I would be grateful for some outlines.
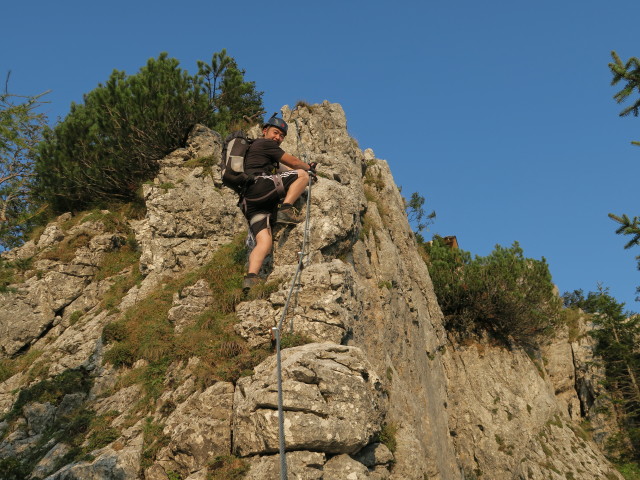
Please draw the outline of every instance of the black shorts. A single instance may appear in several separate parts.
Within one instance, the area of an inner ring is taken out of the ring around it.
[[[262,230],[270,227],[270,220],[276,216],[278,205],[284,197],[280,195],[276,186],[273,176],[259,176],[254,183],[248,188],[246,193],[242,202],[243,208],[243,212],[250,226],[251,233],[255,236]],[[285,193],[293,183],[298,179],[298,174],[296,170],[290,170],[274,175],[281,178]]]

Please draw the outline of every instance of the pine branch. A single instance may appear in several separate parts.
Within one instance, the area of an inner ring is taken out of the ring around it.
[[[628,249],[635,245],[640,245],[640,217],[636,217],[632,220],[625,214],[619,216],[609,213],[608,216],[613,220],[622,225],[616,229],[616,234],[627,235],[633,235],[632,239],[623,248]]]

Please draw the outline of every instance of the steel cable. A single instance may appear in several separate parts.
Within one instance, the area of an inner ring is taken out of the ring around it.
[[[282,480],[288,480],[285,446],[284,418],[283,403],[282,376],[281,349],[281,338],[282,326],[286,317],[291,298],[299,285],[298,280],[303,267],[304,258],[307,257],[307,266],[310,262],[310,255],[307,251],[310,233],[310,213],[311,197],[312,175],[309,176],[308,190],[306,204],[306,214],[302,248],[298,253],[299,256],[298,265],[291,284],[289,291],[278,326],[271,329],[276,342],[277,386],[279,429],[280,478]],[[300,152],[301,141],[300,130],[297,118],[294,120],[297,132],[298,148]],[[290,323],[290,334],[293,334],[293,318]],[[302,153],[301,156],[307,164],[306,154]]]

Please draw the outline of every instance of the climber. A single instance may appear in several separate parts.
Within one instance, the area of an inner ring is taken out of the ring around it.
[[[309,181],[309,175],[314,181],[316,163],[308,164],[279,148],[287,133],[288,125],[284,120],[274,115],[264,123],[261,138],[254,140],[245,157],[244,171],[257,177],[255,182],[248,187],[240,202],[244,214],[249,224],[249,234],[255,241],[255,246],[249,256],[248,272],[244,279],[243,288],[245,292],[261,281],[258,273],[273,244],[271,228],[271,222],[274,217],[277,224],[296,224],[302,220],[301,215],[293,205],[304,191]],[[283,169],[280,164],[289,168]]]

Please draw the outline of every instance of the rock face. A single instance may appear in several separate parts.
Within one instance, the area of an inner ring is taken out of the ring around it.
[[[568,365],[564,356],[549,357],[546,369],[541,358],[538,365],[521,349],[510,350],[486,342],[466,347],[460,345],[447,351],[445,362],[451,384],[449,392],[450,406],[450,428],[463,469],[469,475],[489,475],[496,480],[517,478],[536,479],[550,478],[550,471],[569,478],[621,478],[609,464],[595,445],[586,441],[587,435],[571,415],[578,400],[575,388],[567,386],[574,373],[574,368]],[[564,350],[560,345],[572,346],[565,341],[547,347],[547,354]],[[563,371],[565,376],[556,375]]]
[[[381,382],[366,361],[361,350],[356,347],[339,346],[334,343],[322,343],[286,349],[282,356],[283,409],[287,412],[284,423],[286,447],[292,450],[320,451],[332,454],[341,453],[354,453],[370,443],[379,432],[385,411]],[[278,451],[278,410],[276,364],[273,358],[259,365],[253,376],[240,379],[236,385],[233,431],[235,452],[241,456],[274,453]]]
[[[556,339],[542,354],[547,361],[485,342],[461,345],[447,338],[429,274],[407,220],[404,201],[385,162],[368,149],[363,152],[347,133],[345,116],[340,105],[327,103],[282,110],[291,130],[282,148],[310,162],[319,162],[320,178],[310,191],[310,246],[292,303],[282,316],[304,236],[304,225],[274,228],[274,251],[262,270],[270,288],[256,298],[236,299],[234,322],[218,332],[226,342],[205,344],[201,352],[188,356],[177,353],[171,364],[154,364],[153,348],[144,359],[132,360],[118,346],[131,312],[138,308],[151,318],[159,308],[147,300],[168,301],[163,327],[169,335],[205,334],[220,292],[201,273],[217,251],[246,229],[234,194],[220,185],[217,165],[221,150],[220,135],[197,125],[185,146],[161,160],[158,177],[144,187],[145,217],[127,222],[128,233],[109,226],[109,212],[60,216],[35,240],[2,256],[23,269],[13,286],[0,295],[0,387],[0,464],[17,478],[191,480],[218,478],[276,479],[280,474],[276,365],[270,330],[281,321],[307,343],[281,351],[286,462],[290,479],[359,480],[558,479],[620,478],[599,450],[614,427],[599,413],[605,401],[587,337]],[[246,351],[264,359],[230,381],[219,380],[220,357],[236,358],[239,371]],[[133,236],[138,247],[139,263],[118,265]],[[586,417],[597,427],[594,443],[577,425]],[[172,291],[165,290],[177,278],[187,279]]]

